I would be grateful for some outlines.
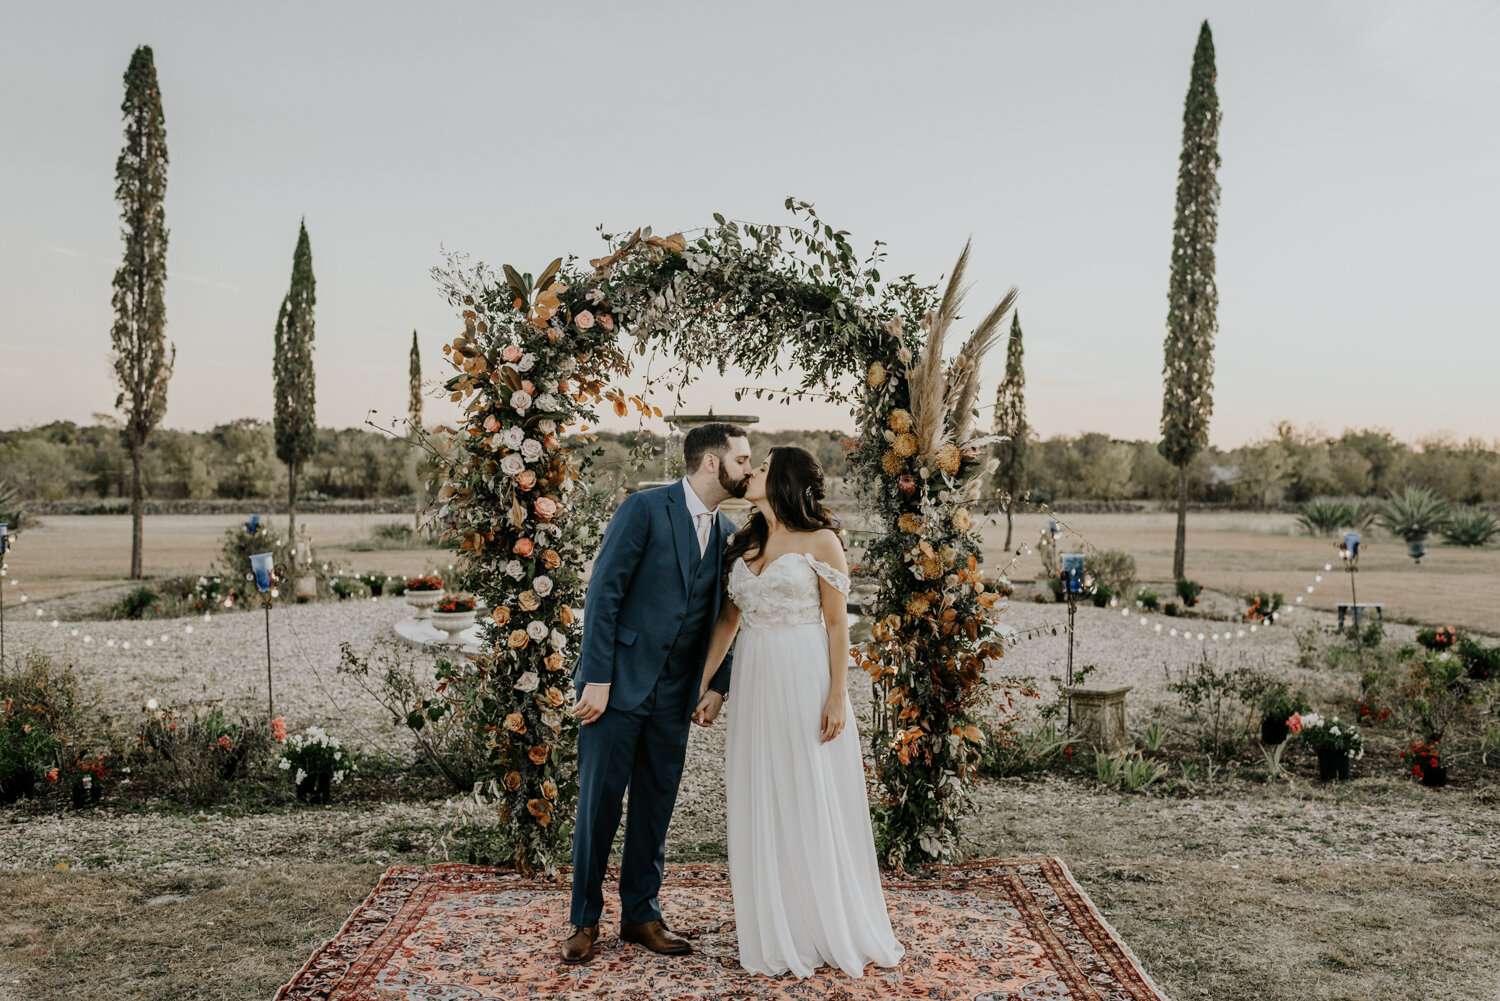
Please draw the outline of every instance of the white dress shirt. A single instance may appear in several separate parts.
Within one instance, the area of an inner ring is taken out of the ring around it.
[[[693,489],[688,479],[684,477],[681,481],[684,489],[688,513],[692,517],[700,547],[700,558],[705,554],[714,522],[714,514],[698,496]]]

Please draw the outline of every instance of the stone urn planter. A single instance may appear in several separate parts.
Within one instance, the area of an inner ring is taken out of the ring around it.
[[[415,609],[415,619],[426,619],[432,617],[431,608],[443,598],[443,592],[439,590],[421,591],[406,590],[403,596],[406,602]]]
[[[1345,752],[1338,750],[1325,750],[1321,749],[1316,752],[1318,762],[1320,779],[1324,781],[1348,781],[1350,777],[1351,760]]]
[[[456,644],[461,642],[460,634],[477,622],[475,610],[463,611],[447,612],[435,611],[430,613],[430,619],[433,626],[447,633],[447,643]]]
[[[1407,550],[1409,555],[1415,563],[1420,564],[1421,559],[1426,553],[1426,543],[1429,536],[1425,533],[1407,539]]]

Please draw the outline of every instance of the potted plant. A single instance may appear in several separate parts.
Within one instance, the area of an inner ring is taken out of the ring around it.
[[[435,573],[405,579],[403,595],[407,603],[417,610],[416,618],[429,618],[431,607],[441,600],[443,593],[444,579]]]
[[[1412,775],[1425,786],[1434,787],[1442,787],[1448,783],[1448,762],[1442,751],[1440,741],[1434,741],[1413,743],[1399,755],[1410,763]]]
[[[366,572],[358,575],[358,580],[367,587],[372,597],[378,597],[382,595],[387,578],[385,574],[380,572]]]
[[[1311,708],[1301,690],[1293,692],[1289,685],[1283,682],[1277,682],[1260,694],[1259,703],[1262,715],[1261,722],[1261,743],[1268,745],[1277,745],[1285,742],[1290,732],[1289,722],[1293,717],[1309,712]]]
[[[1196,582],[1189,580],[1184,579],[1176,581],[1176,592],[1184,607],[1192,607],[1198,604],[1199,596],[1202,590],[1202,586]]]
[[[78,808],[98,804],[102,799],[109,770],[105,765],[104,759],[102,755],[95,759],[79,759],[69,767],[71,800],[74,806]]]
[[[1431,533],[1442,529],[1450,521],[1451,509],[1448,502],[1423,486],[1407,486],[1400,494],[1392,494],[1380,508],[1375,520],[1383,527],[1406,542],[1409,554],[1417,564],[1426,553],[1426,541]]]
[[[1257,620],[1263,624],[1272,622],[1284,602],[1284,596],[1280,593],[1257,592],[1246,596],[1247,609],[1244,616],[1248,620]]]
[[[341,784],[348,772],[355,770],[355,766],[348,759],[339,740],[317,726],[311,726],[304,733],[291,735],[285,741],[277,766],[292,777],[298,800],[318,804],[328,804],[332,787]]]
[[[472,595],[460,594],[456,595],[444,595],[433,608],[431,615],[433,625],[448,634],[447,642],[456,643],[462,631],[475,624],[476,602]]]
[[[1435,651],[1444,651],[1452,649],[1465,639],[1464,633],[1451,626],[1422,627],[1416,634],[1416,640],[1424,648]]]
[[[330,582],[330,589],[339,600],[345,600],[359,593],[361,586],[360,582],[356,579],[343,576],[337,576]]]
[[[1316,713],[1296,713],[1287,721],[1291,732],[1300,736],[1305,744],[1314,750],[1318,760],[1320,777],[1324,781],[1334,780],[1345,781],[1349,779],[1352,762],[1364,757],[1363,739],[1356,728],[1336,717],[1326,718]]]
[[[1143,589],[1136,594],[1136,601],[1144,610],[1154,612],[1159,610],[1160,604],[1160,596],[1155,590],[1147,589]]]

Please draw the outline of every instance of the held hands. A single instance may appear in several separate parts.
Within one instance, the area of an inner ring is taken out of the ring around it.
[[[821,742],[825,743],[837,737],[843,730],[846,724],[846,699],[843,693],[831,695],[823,710],[821,726]]]
[[[720,692],[710,689],[701,692],[697,705],[692,716],[693,722],[702,727],[711,727],[722,708],[724,697]]]
[[[587,725],[598,720],[608,706],[610,684],[585,684],[583,692],[577,699],[570,711],[571,715],[579,719],[582,725]]]

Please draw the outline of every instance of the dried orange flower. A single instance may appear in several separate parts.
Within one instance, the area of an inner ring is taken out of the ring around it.
[[[527,806],[528,811],[543,827],[549,824],[551,817],[550,805],[544,799],[533,799],[528,801]]]
[[[888,450],[882,455],[882,468],[886,475],[890,476],[894,476],[901,472],[904,467],[904,461],[892,451]]]
[[[555,783],[550,779],[543,781],[542,788],[543,796],[549,800],[555,799],[558,791]]]
[[[562,558],[554,549],[547,549],[542,555],[543,565],[550,570],[556,569],[561,566]]]
[[[881,362],[875,361],[869,367],[867,378],[870,386],[876,388],[884,385],[889,375]]]
[[[930,609],[930,603],[926,597],[922,595],[917,595],[908,601],[906,608],[907,613],[914,617],[921,617],[926,615]]]
[[[892,445],[892,451],[901,458],[906,458],[915,454],[918,446],[917,440],[914,434],[907,432],[898,434]]]
[[[888,424],[891,429],[899,434],[910,431],[912,424],[912,416],[906,409],[897,409],[892,411],[888,418]]]
[[[900,515],[897,522],[897,526],[900,531],[913,534],[917,534],[921,532],[924,523],[921,517],[914,513],[908,512]]]
[[[951,519],[953,527],[957,532],[963,533],[969,530],[971,523],[969,512],[965,508],[960,508],[954,511]]]
[[[942,471],[950,475],[956,474],[960,468],[961,458],[961,453],[957,445],[950,442],[940,447],[937,452],[935,458],[937,464]]]

